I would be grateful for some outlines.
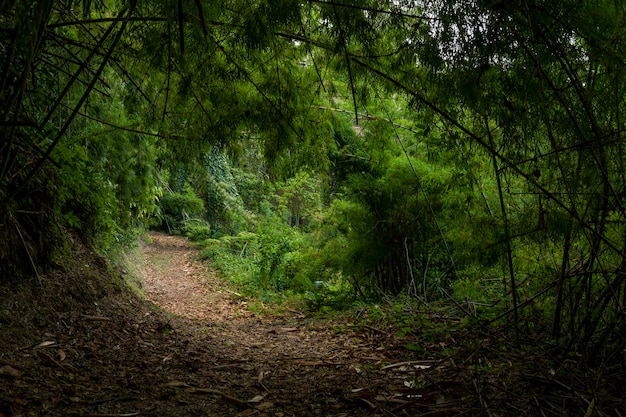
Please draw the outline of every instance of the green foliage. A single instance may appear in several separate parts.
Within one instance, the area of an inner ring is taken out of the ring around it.
[[[258,261],[259,271],[259,276],[258,278],[260,287],[265,289],[270,288],[277,291],[289,288],[293,273],[290,269],[291,253],[296,250],[296,235],[289,226],[281,226],[278,223],[262,224],[258,234],[259,240],[258,245],[259,257]]]
[[[369,298],[382,292],[403,293],[429,301],[453,288],[457,299],[490,305],[501,298],[498,308],[514,312],[517,329],[523,318],[540,312],[551,324],[553,338],[567,347],[577,346],[589,362],[620,356],[626,344],[623,334],[626,222],[623,129],[626,112],[624,5],[619,2],[564,0],[549,2],[444,1],[390,9],[388,2],[306,3],[285,0],[229,3],[152,1],[130,3],[121,9],[111,2],[84,1],[82,12],[61,1],[9,2],[0,7],[0,35],[5,53],[0,56],[0,275],[10,276],[36,273],[49,264],[65,230],[72,229],[101,250],[131,242],[136,230],[151,220],[166,176],[177,197],[166,193],[159,202],[165,220],[194,239],[218,238],[210,249],[232,260],[231,269],[261,289],[308,291],[318,307],[334,288],[340,294],[348,282],[355,296]],[[244,233],[246,246],[230,248]],[[186,183],[199,198],[185,194]]]
[[[314,178],[308,173],[301,171],[294,176],[281,183],[277,184],[274,198],[277,212],[279,217],[283,218],[289,226],[298,227],[305,230],[310,230],[315,227],[322,208],[320,198],[320,181]]]
[[[176,193],[167,193],[160,197],[159,203],[161,211],[162,221],[161,228],[172,233],[179,233],[188,230],[188,227],[199,226],[196,219],[200,219],[204,212],[204,204],[202,200],[196,196],[192,190],[188,187],[188,191],[184,194]],[[193,219],[195,221],[189,222]]]
[[[184,222],[183,230],[185,230],[185,234],[190,240],[195,242],[202,241],[210,238],[211,234],[211,228],[209,224],[205,221],[201,219],[195,218],[190,218]]]
[[[206,171],[206,175],[205,179],[206,183],[204,190],[206,196],[207,218],[213,227],[213,233],[216,238],[222,235],[235,235],[244,230],[251,219],[252,215],[245,209],[243,201],[240,196],[231,171],[230,164],[225,154],[215,148],[209,153],[204,155],[203,160],[203,164]]]
[[[258,268],[255,261],[256,253],[255,248],[257,240],[256,234],[248,232],[243,232],[235,236],[224,236],[218,239],[211,238],[201,242],[202,249],[201,253],[201,257],[211,261],[211,265],[215,268],[230,282],[236,285],[242,292],[255,294],[258,291],[255,277],[258,276]]]
[[[372,156],[365,170],[345,174],[345,180],[342,185],[342,196],[333,201],[324,224],[327,230],[320,237],[322,246],[331,245],[329,262],[343,276],[353,282],[359,291],[373,294],[379,290],[399,293],[410,285],[415,285],[416,276],[420,277],[434,275],[432,279],[451,273],[445,272],[447,255],[434,217],[441,210],[442,204],[438,197],[449,185],[451,176],[444,166],[431,164],[421,159],[409,157],[399,149],[388,144],[381,149],[377,143],[369,152]],[[331,260],[339,244],[344,260]],[[377,128],[371,134],[382,134],[381,130]]]

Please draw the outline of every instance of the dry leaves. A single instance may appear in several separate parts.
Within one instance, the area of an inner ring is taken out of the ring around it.
[[[569,403],[537,398],[532,403],[520,400],[537,382],[527,380],[504,358],[481,343],[475,351],[459,350],[457,355],[436,360],[418,356],[402,348],[404,342],[383,328],[355,325],[348,316],[344,322],[332,323],[308,319],[301,311],[285,317],[256,317],[245,310],[246,306],[204,265],[194,261],[195,250],[183,239],[154,233],[152,245],[144,248],[147,296],[158,308],[124,291],[112,292],[50,307],[41,328],[31,327],[32,340],[20,341],[22,348],[6,340],[0,344],[0,415],[141,416],[338,416],[463,415],[556,415]],[[48,288],[47,297],[68,297],[72,280],[58,286],[57,296]],[[572,408],[580,415],[597,410],[598,404],[586,402],[583,410]],[[103,282],[90,284],[84,292],[105,283],[107,278],[103,276]],[[445,348],[434,343],[432,349]]]

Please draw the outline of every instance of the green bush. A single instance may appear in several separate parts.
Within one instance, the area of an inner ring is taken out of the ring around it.
[[[201,244],[203,248],[200,254],[201,258],[211,261],[211,266],[216,269],[231,283],[236,285],[239,291],[246,293],[253,294],[258,291],[256,278],[259,272],[257,264],[257,244],[258,238],[256,234],[248,232],[243,232],[236,236],[224,236],[218,239],[212,238],[204,240]]]
[[[204,202],[189,190],[186,194],[176,193],[171,193],[165,194],[160,198],[159,205],[161,212],[162,221],[161,228],[171,233],[180,233],[184,231],[186,223],[191,219],[197,219],[201,218],[204,212]]]
[[[205,221],[201,219],[193,218],[184,222],[183,228],[186,236],[191,240],[195,242],[202,241],[210,238],[211,234],[211,228],[209,224]]]

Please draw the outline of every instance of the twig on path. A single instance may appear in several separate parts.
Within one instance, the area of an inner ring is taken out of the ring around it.
[[[56,366],[65,371],[66,369],[62,364],[46,353],[38,350],[37,352],[36,352],[39,357],[45,361]],[[68,366],[69,366],[75,369],[75,368],[68,364]]]
[[[437,360],[421,360],[419,361],[410,361],[400,362],[384,366],[381,370],[384,370],[399,367],[408,366],[412,366],[417,367],[423,369],[428,369],[435,365],[441,362]]]
[[[95,400],[87,403],[91,406],[96,406],[104,404],[110,402],[118,402],[129,401],[133,401],[137,399],[137,397],[131,396],[121,397],[123,396],[115,396],[117,397],[112,397],[99,400]]]
[[[241,407],[247,407],[248,403],[237,398],[228,395],[218,390],[209,388],[201,388],[193,387],[181,381],[171,381],[161,385],[162,387],[183,388],[186,392],[193,393],[203,393],[219,395],[221,397],[226,401],[234,405]]]
[[[91,321],[111,321],[111,318],[107,317],[100,316],[86,315],[81,315],[81,316],[84,320]]]
[[[389,333],[383,330],[367,325],[364,326],[364,327],[375,332],[388,336],[390,335]]]
[[[263,371],[260,371],[257,378],[257,384],[267,392],[269,392],[269,390],[262,382],[263,379],[265,374]]]
[[[225,291],[238,297],[243,299],[244,298],[241,294],[234,291],[232,291],[228,289],[224,289]]]
[[[475,388],[480,403],[484,410],[487,414],[490,417],[492,417],[492,414],[489,408],[487,403],[484,399],[479,389],[475,378],[472,378],[472,382]]]
[[[207,388],[195,388],[191,387],[186,389],[187,392],[194,393],[202,393],[213,394],[221,396],[224,400],[234,405],[241,407],[247,407],[248,405],[246,402],[234,397],[228,395],[218,390]]]
[[[311,366],[315,367],[320,366],[343,366],[346,364],[342,363],[338,363],[322,361],[299,360],[298,359],[297,361],[296,359],[295,364],[303,366]]]

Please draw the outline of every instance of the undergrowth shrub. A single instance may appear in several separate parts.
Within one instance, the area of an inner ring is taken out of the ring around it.
[[[258,248],[259,252],[258,262],[259,270],[259,274],[258,279],[260,287],[266,289],[270,288],[277,291],[284,290],[289,288],[294,275],[293,263],[294,253],[298,251],[299,245],[300,235],[297,230],[279,221],[272,221],[270,220],[261,226],[258,234],[259,238]]]
[[[183,229],[187,237],[192,241],[196,242],[205,240],[211,237],[211,228],[209,224],[205,221],[201,219],[195,218],[190,218],[184,222]]]
[[[185,226],[192,219],[201,219],[204,212],[204,204],[202,200],[195,195],[189,188],[185,194],[179,193],[169,193],[165,194],[160,198],[159,205],[162,220],[161,229],[173,233],[181,233],[186,231]]]
[[[244,292],[252,294],[256,293],[256,282],[255,277],[258,276],[257,255],[257,251],[256,247],[258,238],[256,234],[248,232],[242,232],[235,236],[223,236],[218,239],[212,238],[203,240],[200,244],[203,248],[200,253],[200,258],[211,261],[211,265],[221,273],[227,281],[235,285]]]

